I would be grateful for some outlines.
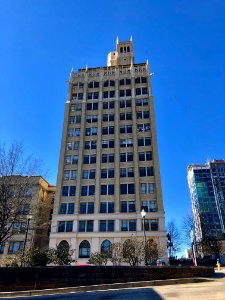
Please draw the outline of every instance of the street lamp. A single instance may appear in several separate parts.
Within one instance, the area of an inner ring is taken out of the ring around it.
[[[194,232],[192,229],[190,232],[190,237],[192,244],[193,259],[193,265],[196,266],[197,266],[196,252],[195,245],[195,239]]]
[[[143,225],[144,240],[144,251],[145,265],[147,265],[146,250],[146,236],[145,225],[145,221],[146,213],[144,209],[142,209],[141,213]]]

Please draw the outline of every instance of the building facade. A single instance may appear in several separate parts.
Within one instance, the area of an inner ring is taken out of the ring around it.
[[[20,213],[11,213],[8,218],[7,225],[11,228],[7,235],[7,239],[3,239],[3,241],[0,245],[0,265],[4,263],[5,258],[11,257],[19,251],[23,251],[31,246],[37,247],[41,249],[48,248],[49,242],[49,237],[54,198],[55,190],[55,186],[51,186],[45,179],[40,176],[21,176],[13,175],[8,177],[8,181],[3,177],[0,178],[1,191],[9,188],[10,195],[8,199],[10,209],[16,210]],[[10,206],[14,201],[15,206]],[[4,214],[4,209],[0,211]]]
[[[115,242],[123,242],[133,235],[143,238],[143,225],[140,211],[144,208],[147,213],[145,220],[146,235],[156,240],[161,246],[166,248],[166,237],[164,211],[161,188],[154,111],[154,104],[148,63],[134,64],[134,53],[132,37],[129,41],[121,42],[117,39],[116,50],[108,54],[107,66],[103,67],[80,69],[76,72],[72,70],[70,74],[68,96],[65,107],[64,122],[59,163],[56,193],[50,238],[50,247],[55,247],[61,242],[66,241],[74,251],[74,257],[80,262],[86,262],[91,252],[100,252]]]
[[[204,234],[209,236],[221,238],[225,232],[225,160],[214,160],[209,162],[206,164],[198,165],[196,164],[188,166],[188,182],[190,191],[193,215],[194,217],[196,240],[199,242]]]

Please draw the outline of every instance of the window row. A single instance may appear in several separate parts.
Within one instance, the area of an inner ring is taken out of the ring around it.
[[[136,206],[135,201],[131,200],[127,201],[120,201],[120,211],[121,213],[136,212]],[[157,212],[158,210],[157,204],[156,200],[142,200],[141,203],[140,212],[143,208],[146,212]],[[94,202],[89,201],[91,202],[81,202],[80,204],[80,208],[79,213],[82,214],[93,214],[94,212]],[[106,202],[100,202],[99,212],[102,213],[114,213],[114,202],[112,201],[108,201]],[[73,203],[61,203],[59,211],[59,214],[74,214],[75,204]]]
[[[136,96],[142,95],[146,95],[148,94],[148,90],[147,87],[143,87],[139,88],[136,88],[135,93],[136,91]],[[120,88],[119,93],[119,97],[131,97],[131,89],[125,89],[121,90]],[[87,95],[87,99],[90,100],[95,100],[99,99],[99,92],[88,92]],[[113,90],[109,90],[111,91],[104,91],[103,94],[103,98],[107,99],[108,98],[115,98],[115,91]],[[83,93],[73,93],[72,96],[71,102],[78,100],[83,100]]]
[[[115,228],[114,223],[115,225],[115,220],[99,220],[99,229],[98,227],[99,232],[114,232]],[[135,231],[137,230],[136,225],[137,220],[135,219],[130,219],[126,220],[120,220],[120,231]],[[94,232],[94,221],[92,220],[80,220],[79,223],[78,228],[78,232]],[[143,224],[142,225],[142,229],[144,224],[144,226],[146,231],[158,231],[158,219],[145,219]],[[59,221],[58,224],[58,232],[73,232],[73,221]],[[18,244],[17,247],[19,246]]]
[[[139,161],[151,161],[152,159],[152,154],[151,150],[146,152],[139,152]],[[125,153],[121,153],[120,156],[120,162],[129,162],[133,161],[133,153],[131,152],[127,152]],[[83,160],[83,164],[95,164],[96,162],[96,156],[95,154],[93,155],[84,155]],[[65,164],[78,164],[78,155],[67,155],[65,158]],[[104,163],[113,163],[114,161],[114,154],[102,154],[102,157],[101,162]],[[114,148],[114,141],[112,140],[103,140],[102,143],[102,148]],[[132,147],[134,142],[130,139],[127,140],[121,140],[120,142],[120,146],[123,147]],[[96,149],[96,141],[86,141],[85,144],[85,149]],[[138,146],[146,146],[151,144],[150,142],[150,138],[145,138],[147,139],[142,139],[138,140]]]

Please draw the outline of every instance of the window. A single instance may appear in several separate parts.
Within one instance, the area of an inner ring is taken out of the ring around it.
[[[69,119],[69,124],[80,124],[81,122],[81,116],[79,115],[75,116],[70,116]]]
[[[147,87],[143,87],[141,88],[136,88],[136,96],[141,95],[147,95],[148,94]]]
[[[132,113],[130,112],[128,113],[121,113],[120,116],[120,120],[132,120]]]
[[[129,167],[131,168],[120,168],[120,177],[134,177],[134,171],[133,167]]]
[[[85,134],[86,136],[90,136],[97,135],[97,127],[89,127],[91,128],[86,128],[85,130]]]
[[[120,81],[120,85],[130,85],[131,83],[131,79],[121,79]]]
[[[79,232],[93,232],[93,220],[86,220],[84,221],[79,221]]]
[[[154,174],[153,167],[139,167],[139,176],[141,177],[150,176],[154,176]]]
[[[114,107],[114,101],[106,101],[108,102],[103,102],[103,109],[113,109]]]
[[[139,152],[139,161],[151,161],[152,159],[152,152],[150,151],[146,151],[148,152]]]
[[[145,119],[149,118],[149,111],[139,111],[136,113],[137,119]]]
[[[97,147],[97,141],[95,140],[93,141],[85,141],[84,149],[88,150],[91,149],[96,149]]]
[[[114,121],[114,114],[103,114],[103,121],[108,122],[110,121]]]
[[[84,85],[85,84],[81,82],[77,82],[73,84],[73,88],[74,87],[82,88]]]
[[[136,102],[136,106],[147,106],[148,104],[148,99],[137,99]]]
[[[77,164],[78,162],[78,155],[67,155],[65,158],[65,164]]]
[[[138,146],[147,146],[151,145],[151,138],[147,137],[141,137],[143,138],[138,138]]]
[[[99,231],[102,232],[113,232],[114,230],[114,220],[100,220],[99,223]]]
[[[67,150],[78,150],[79,148],[79,141],[74,141],[76,142],[67,142],[66,149]]]
[[[59,221],[58,224],[58,232],[72,232],[73,230],[73,221]]]
[[[114,202],[100,202],[100,213],[114,213]]]
[[[64,180],[75,180],[77,177],[77,170],[65,170],[64,173]]]
[[[136,231],[136,220],[121,220],[121,231]]]
[[[101,245],[101,254],[107,253],[108,254],[111,250],[111,242],[108,240],[104,240]]]
[[[114,184],[104,185],[105,184],[101,185],[101,195],[114,195]]]
[[[61,203],[59,211],[59,214],[73,214],[74,212],[74,203]]]
[[[108,168],[110,169],[101,169],[101,178],[114,178],[114,169],[112,168]]]
[[[115,96],[115,91],[104,91],[103,96],[103,98],[114,98]]]
[[[80,205],[80,214],[93,214],[94,212],[94,202],[81,202]]]
[[[86,240],[85,240],[81,242],[79,246],[79,258],[89,258],[90,256],[90,243]]]
[[[141,194],[153,194],[155,191],[155,184],[153,183],[141,183]]]
[[[158,219],[145,219],[144,222],[145,230],[148,231],[158,231]],[[143,229],[143,222],[142,224],[142,231]]]
[[[8,254],[15,254],[17,251],[22,250],[24,243],[23,241],[18,241],[20,242],[11,242],[9,243]]]
[[[119,92],[120,97],[130,97],[131,95],[131,89],[128,89],[124,90],[120,90],[120,94]]]
[[[95,169],[90,169],[92,170],[83,170],[82,175],[82,179],[95,179],[95,175],[96,171]]]
[[[114,148],[114,140],[102,140],[102,148]]]
[[[99,86],[99,82],[93,81],[94,82],[89,82],[88,84],[88,88],[98,88]]]
[[[98,118],[97,115],[87,115],[86,118],[86,122],[89,123],[94,123],[98,122]]]
[[[141,210],[144,209],[146,213],[147,212],[157,212],[158,210],[157,204],[156,200],[145,200],[141,202]]]
[[[136,211],[135,202],[135,201],[121,201],[120,206],[120,210],[122,213],[124,212],[128,213],[126,212],[134,212]]]
[[[150,123],[145,123],[147,124],[137,124],[137,128],[138,132],[145,132],[150,131]]]
[[[128,108],[132,106],[132,104],[131,100],[121,100],[120,103],[120,108]]]
[[[135,83],[147,83],[147,78],[145,77],[137,77],[139,78],[135,78]]]
[[[0,254],[3,254],[4,252],[5,243],[0,243]]]
[[[69,128],[68,131],[68,135],[66,136],[70,137],[73,137],[80,136],[80,128]]]
[[[13,224],[12,229],[15,234],[24,233],[25,233],[27,227],[27,223],[25,222],[16,222],[14,223]]]
[[[76,192],[76,186],[63,186],[62,191],[62,196],[64,197],[71,196],[75,196]]]
[[[121,126],[120,127],[120,131],[121,135],[123,133],[132,133],[132,125],[123,125]]]
[[[121,139],[120,142],[120,147],[133,147],[133,140],[131,139]]]
[[[133,184],[120,184],[120,194],[135,194],[135,185]]]
[[[86,105],[87,110],[98,110],[98,103],[87,103],[87,107]]]
[[[72,96],[71,102],[72,100],[72,102],[76,100],[83,100],[83,93],[73,93]]]
[[[82,109],[82,104],[80,103],[76,104],[71,104],[70,109],[72,111],[81,111]]]
[[[82,186],[81,189],[81,196],[91,196],[95,195],[95,185],[89,185],[87,186]]]
[[[104,82],[104,87],[115,86],[115,81],[113,80],[109,80]]]
[[[102,134],[105,135],[114,134],[114,126],[110,126],[108,127],[103,127],[102,130]]]
[[[120,162],[126,162],[133,161],[133,153],[132,152],[129,152],[125,153],[121,153],[120,156]]]
[[[99,93],[97,92],[91,92],[93,93],[88,93],[87,99],[90,100],[94,99],[98,99],[99,97]]]
[[[102,154],[102,163],[113,163],[114,161],[114,154]]]

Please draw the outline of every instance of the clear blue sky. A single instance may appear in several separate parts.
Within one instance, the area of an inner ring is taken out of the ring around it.
[[[65,82],[73,65],[74,69],[106,65],[107,52],[115,49],[116,35],[121,40],[128,40],[132,33],[134,41],[136,62],[145,62],[147,58],[155,75],[152,80],[155,103],[162,185],[166,216],[166,223],[174,217],[179,222],[190,209],[190,199],[186,176],[187,165],[191,163],[204,163],[208,159],[221,159],[225,157],[225,0],[219,0],[145,0],[101,1],[47,0],[0,0],[0,123],[0,140],[9,143],[13,141],[22,141],[27,152],[43,160],[45,168],[49,170],[49,182],[55,184],[56,179],[65,102],[67,95],[67,86]]]

